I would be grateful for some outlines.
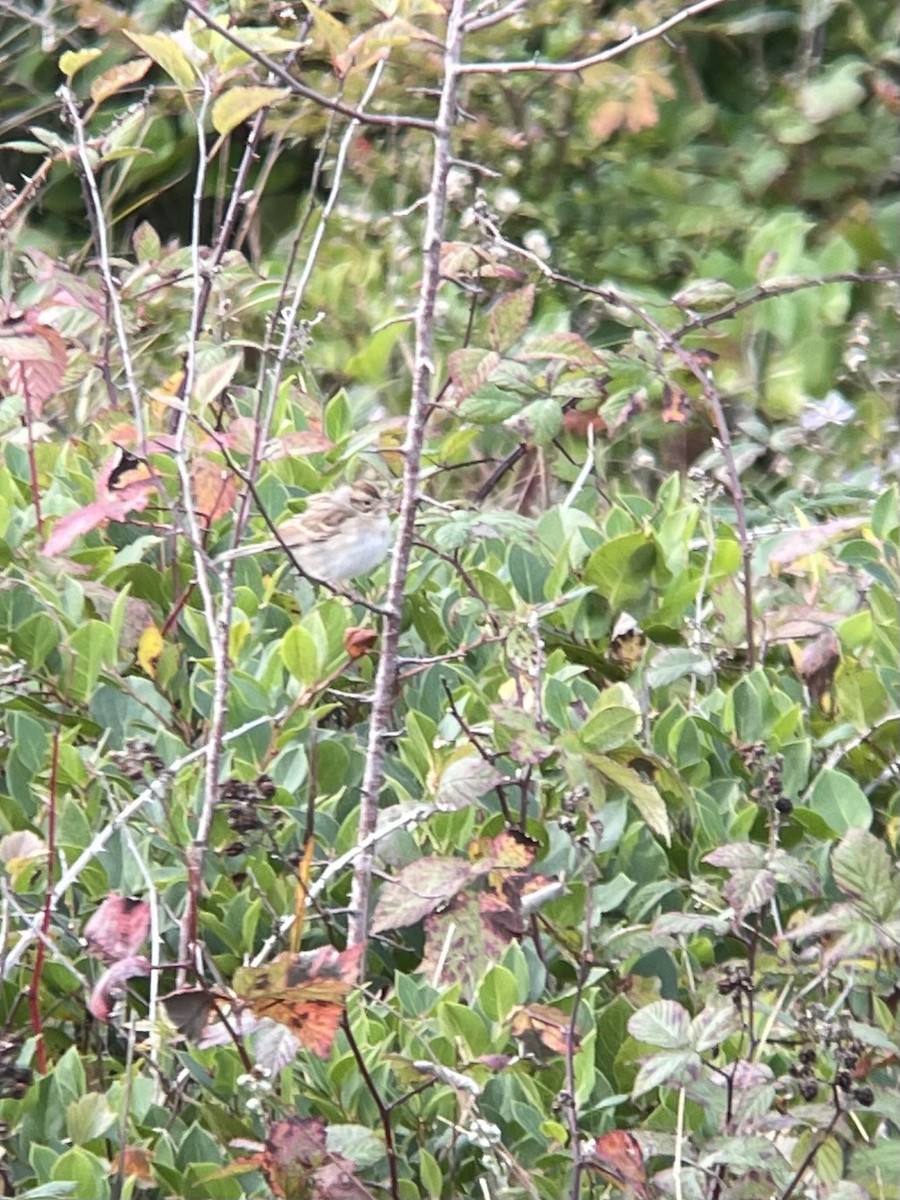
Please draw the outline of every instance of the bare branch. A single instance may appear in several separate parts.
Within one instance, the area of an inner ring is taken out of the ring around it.
[[[462,64],[459,69],[461,74],[497,74],[530,73],[556,74],[577,73],[591,67],[611,60],[642,44],[655,40],[685,21],[726,1],[724,0],[698,0],[647,31],[635,31],[622,41],[597,53],[581,59],[562,62],[543,62],[534,60],[503,63],[482,62]],[[476,20],[470,28],[482,28]]]
[[[127,387],[129,393],[138,441],[143,455],[147,455],[146,436],[141,399],[128,340],[118,286],[111,269],[109,243],[102,203],[93,168],[83,122],[73,92],[64,84],[58,91],[66,116],[73,128],[77,151],[90,208],[93,215],[100,270],[110,307]]]
[[[270,72],[296,95],[310,100],[319,106],[341,114],[365,125],[387,127],[392,129],[405,128],[416,128],[433,132],[436,126],[427,119],[388,114],[372,114],[334,100],[302,83],[273,59],[252,47],[235,34],[218,23],[194,0],[184,0],[185,7],[212,29]]]
[[[375,683],[366,760],[361,790],[358,841],[364,846],[375,830],[384,772],[385,741],[390,727],[398,669],[398,654],[402,606],[413,536],[426,424],[430,412],[434,367],[432,361],[436,300],[440,279],[440,253],[446,217],[446,182],[450,165],[452,129],[457,113],[458,69],[462,51],[463,0],[453,0],[448,16],[443,82],[434,138],[434,156],[422,247],[423,267],[420,297],[416,317],[412,394],[403,451],[404,472],[401,502],[386,601],[387,614],[382,626],[382,649]],[[356,861],[350,900],[351,913],[348,942],[351,946],[367,940],[373,853],[367,848]]]

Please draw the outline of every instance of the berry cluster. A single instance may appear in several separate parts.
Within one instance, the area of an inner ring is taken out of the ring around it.
[[[803,1042],[790,1069],[790,1075],[797,1080],[800,1094],[806,1102],[815,1100],[821,1080],[816,1078],[815,1067],[818,1060],[817,1043],[833,1051],[836,1067],[833,1086],[845,1096],[849,1095],[863,1107],[870,1107],[874,1102],[874,1091],[868,1084],[855,1082],[854,1075],[858,1070],[864,1050],[863,1044],[849,1029],[849,1018],[844,1014],[834,1023],[815,1005],[801,1013],[798,1022]]]
[[[762,772],[761,784],[752,789],[750,796],[759,803],[765,803],[774,807],[775,811],[784,816],[790,815],[793,810],[793,803],[783,792],[783,781],[784,759],[781,754],[769,755],[764,743],[759,742],[739,747],[739,752],[745,768],[750,773]]]
[[[165,764],[150,742],[134,739],[127,739],[123,749],[109,753],[109,760],[131,781],[142,780],[147,772],[157,775],[165,770]]]
[[[268,823],[255,807],[257,802],[271,800],[276,792],[276,786],[270,776],[261,773],[254,782],[245,782],[232,778],[221,784],[219,790],[220,800],[229,803],[227,818],[232,829],[239,833],[245,833],[262,829]]]
[[[716,986],[720,995],[731,995],[736,1006],[740,1008],[743,997],[752,995],[754,990],[753,982],[744,964],[726,964]]]
[[[0,1097],[18,1099],[22,1097],[32,1080],[33,1074],[29,1068],[17,1065],[14,1060],[21,1048],[18,1044],[10,1040],[2,1039],[0,1043]]]

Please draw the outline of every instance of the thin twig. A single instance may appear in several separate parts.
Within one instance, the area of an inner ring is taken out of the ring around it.
[[[366,112],[363,107],[357,108],[338,102],[300,82],[276,61],[253,47],[244,40],[214,20],[201,5],[193,0],[183,0],[186,8],[210,28],[262,66],[296,95],[312,101],[317,105],[345,116],[360,124],[385,127],[393,129],[412,128],[433,132],[436,125],[427,119],[391,114],[374,114]],[[368,102],[364,98],[362,105]]]
[[[368,1069],[358,1044],[352,1032],[349,1020],[345,1012],[342,1022],[342,1027],[366,1087],[376,1107],[383,1130],[390,1183],[390,1195],[393,1200],[400,1200],[400,1189],[396,1150],[393,1134],[391,1106],[385,1103]]]
[[[138,444],[143,458],[148,454],[141,399],[128,339],[118,286],[112,274],[109,243],[102,203],[91,160],[83,123],[74,96],[68,86],[62,85],[58,91],[65,113],[72,126],[90,209],[93,213],[100,271],[112,316],[112,320],[121,356],[126,385],[130,397]]]
[[[369,837],[326,865],[315,881],[310,885],[307,892],[308,899],[311,904],[325,889],[332,879],[339,875],[361,855],[372,851],[376,844],[396,831],[424,821],[438,810],[434,805],[423,803],[405,811],[398,817],[379,826]],[[295,916],[291,913],[282,919],[276,931],[268,937],[259,951],[251,961],[251,966],[262,965],[275,948],[281,943],[294,924]]]
[[[559,74],[578,73],[588,68],[611,60],[644,43],[658,39],[671,29],[687,20],[726,1],[724,0],[700,0],[674,14],[664,21],[645,31],[635,31],[622,41],[595,54],[576,60],[553,62],[531,60],[495,63],[489,62],[465,63],[460,66],[460,74],[497,74],[528,73]],[[471,27],[480,28],[477,20]]]
[[[180,482],[182,507],[188,539],[192,551],[213,662],[213,694],[206,736],[203,795],[193,840],[186,853],[187,873],[187,891],[179,938],[177,987],[184,986],[188,962],[199,972],[202,964],[198,940],[198,916],[205,855],[219,794],[219,774],[222,751],[222,740],[227,721],[227,697],[230,666],[228,650],[228,637],[233,605],[233,571],[226,569],[219,574],[221,593],[218,603],[214,592],[212,573],[204,553],[204,538],[194,501],[186,441],[189,414],[197,368],[197,351],[202,324],[201,314],[205,285],[200,249],[201,211],[208,162],[205,131],[205,118],[211,99],[209,78],[202,76],[203,95],[194,120],[198,141],[198,162],[193,196],[191,252],[193,300],[185,364],[184,395],[175,430],[174,461]]]

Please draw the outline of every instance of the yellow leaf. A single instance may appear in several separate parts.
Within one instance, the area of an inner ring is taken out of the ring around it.
[[[226,135],[261,109],[268,107],[290,94],[288,89],[259,86],[233,87],[214,102],[212,109],[212,118],[213,126],[219,134]]]
[[[163,639],[159,630],[155,625],[151,624],[144,629],[138,644],[138,662],[147,675],[151,678],[155,677],[157,661],[164,647]]]
[[[323,40],[329,52],[333,58],[346,51],[350,41],[349,32],[346,26],[337,20],[317,4],[308,0],[304,0],[305,5],[311,17],[315,31]]]
[[[166,34],[140,34],[129,31],[125,31],[127,37],[146,55],[159,65],[174,81],[180,89],[185,90],[192,88],[196,81],[196,70],[174,37]]]
[[[77,72],[100,56],[102,52],[98,49],[84,49],[79,51],[67,51],[60,56],[59,63],[59,69],[68,79],[72,79]]]

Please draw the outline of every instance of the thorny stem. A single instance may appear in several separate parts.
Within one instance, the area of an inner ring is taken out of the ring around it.
[[[376,675],[365,767],[361,789],[358,844],[366,847],[356,860],[350,899],[351,916],[347,943],[352,946],[367,941],[373,858],[368,842],[376,827],[379,799],[384,777],[385,743],[390,726],[398,668],[398,653],[403,599],[413,537],[426,424],[431,406],[430,398],[434,368],[432,361],[436,300],[440,279],[440,253],[446,217],[446,183],[450,165],[452,128],[455,120],[463,35],[462,24],[463,0],[453,0],[448,15],[443,83],[435,126],[432,177],[427,200],[423,250],[423,274],[415,324],[414,364],[410,408],[403,450],[404,473],[400,508],[385,607],[387,611],[382,627],[382,650]]]

